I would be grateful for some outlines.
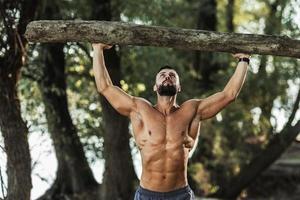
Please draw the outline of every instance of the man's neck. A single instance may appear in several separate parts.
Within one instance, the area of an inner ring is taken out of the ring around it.
[[[176,95],[174,96],[162,96],[158,95],[157,98],[157,104],[155,106],[156,109],[164,115],[167,115],[173,112],[177,109],[178,106],[176,102]]]

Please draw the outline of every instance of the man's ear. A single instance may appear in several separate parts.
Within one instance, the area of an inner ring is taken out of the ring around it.
[[[178,92],[181,92],[181,85],[179,85],[178,88]]]
[[[157,86],[158,85],[154,84],[153,89],[154,92],[158,91],[157,90]]]

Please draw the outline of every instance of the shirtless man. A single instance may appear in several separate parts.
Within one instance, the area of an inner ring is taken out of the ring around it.
[[[188,185],[187,176],[187,167],[189,152],[196,144],[199,133],[201,121],[213,117],[226,106],[235,100],[244,82],[247,71],[249,59],[249,55],[240,53],[233,56],[239,59],[235,72],[227,84],[224,90],[206,98],[202,99],[192,99],[185,102],[179,106],[176,102],[177,93],[181,90],[178,73],[172,68],[168,67],[161,68],[156,76],[153,89],[157,94],[157,104],[153,106],[150,102],[142,98],[131,96],[118,87],[113,85],[105,65],[103,50],[112,47],[104,44],[99,43],[93,45],[94,50],[93,65],[94,74],[98,92],[102,94],[119,113],[130,118],[133,129],[133,133],[137,146],[139,147],[142,159],[142,173],[140,181],[140,185],[135,194],[135,200],[157,199],[187,200],[194,199],[194,194]]]

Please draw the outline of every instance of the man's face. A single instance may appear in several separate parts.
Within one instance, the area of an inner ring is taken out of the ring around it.
[[[162,96],[174,96],[178,91],[179,93],[180,89],[179,77],[175,70],[171,69],[162,69],[156,76],[156,82],[154,86],[154,91],[156,91]]]

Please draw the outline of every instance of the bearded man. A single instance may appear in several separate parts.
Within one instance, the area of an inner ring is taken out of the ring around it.
[[[93,68],[98,92],[102,94],[119,113],[130,118],[136,143],[139,148],[142,160],[142,173],[139,186],[135,194],[135,200],[158,200],[162,199],[171,200],[184,200],[195,199],[194,194],[188,184],[187,177],[187,168],[189,153],[195,146],[199,134],[201,121],[213,117],[225,107],[236,99],[240,91],[246,77],[249,60],[249,55],[240,53],[234,55],[238,60],[238,64],[234,73],[225,87],[222,91],[203,99],[191,99],[178,106],[176,102],[176,98],[181,89],[180,85],[179,76],[174,68],[168,66],[161,68],[156,75],[153,89],[157,96],[157,101],[154,106],[148,101],[142,98],[132,96],[126,93],[120,88],[114,85],[111,80],[105,65],[103,50],[112,47],[108,45],[99,43],[93,45],[94,50],[93,63]]]

